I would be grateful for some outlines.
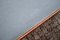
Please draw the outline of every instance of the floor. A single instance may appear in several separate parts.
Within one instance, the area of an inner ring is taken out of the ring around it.
[[[60,11],[57,13],[58,14],[52,17],[41,25],[36,29],[26,36],[21,40],[60,40]]]

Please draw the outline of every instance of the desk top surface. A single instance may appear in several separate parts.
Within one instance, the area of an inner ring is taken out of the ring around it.
[[[3,40],[14,40],[19,36],[17,35],[21,35],[31,28],[33,26],[46,17],[46,16],[50,14],[50,12],[51,12],[57,8],[60,7],[60,0],[36,0],[38,1],[34,0],[0,0],[0,39]]]

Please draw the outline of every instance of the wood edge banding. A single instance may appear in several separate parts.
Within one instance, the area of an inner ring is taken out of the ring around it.
[[[21,40],[32,32],[37,28],[48,20],[52,17],[56,15],[57,15],[60,10],[60,8],[57,9],[52,12],[52,13],[42,20],[36,25],[34,25],[31,29],[26,32],[21,36],[20,36],[15,40]]]

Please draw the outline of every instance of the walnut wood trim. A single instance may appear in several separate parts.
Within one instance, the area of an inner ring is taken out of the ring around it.
[[[34,26],[24,34],[23,35],[18,37],[17,40],[21,40],[32,32],[37,28],[48,20],[52,17],[58,14],[59,11],[60,13],[60,8],[56,9],[56,10],[52,12],[52,14],[47,16],[45,19],[41,20],[38,24]]]

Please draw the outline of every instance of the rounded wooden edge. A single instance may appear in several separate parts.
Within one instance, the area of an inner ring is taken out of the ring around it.
[[[52,12],[52,14],[48,15],[45,19],[41,20],[37,25],[35,25],[29,30],[21,36],[20,36],[15,40],[21,40],[28,35],[37,28],[48,20],[55,15],[57,15],[57,14],[60,10],[60,8],[57,9]]]

